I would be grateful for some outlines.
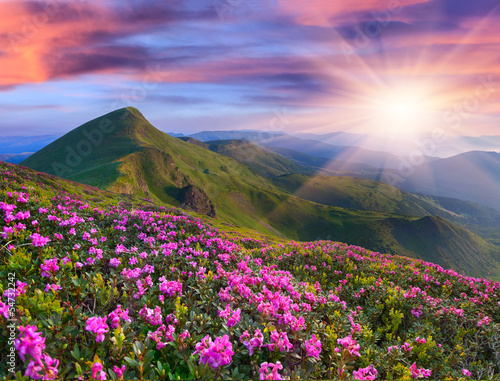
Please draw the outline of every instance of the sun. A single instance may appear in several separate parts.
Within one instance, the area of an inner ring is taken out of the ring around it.
[[[427,99],[417,92],[406,90],[393,90],[379,96],[372,106],[372,114],[374,125],[377,129],[386,134],[410,137],[417,135],[427,129],[430,121],[431,108]]]

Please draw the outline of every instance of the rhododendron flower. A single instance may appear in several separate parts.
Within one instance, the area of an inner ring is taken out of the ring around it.
[[[283,380],[282,376],[278,373],[278,371],[283,369],[281,362],[277,361],[276,364],[266,362],[262,363],[259,370],[260,376],[260,380]]]
[[[17,327],[21,333],[19,338],[14,341],[14,345],[20,356],[23,361],[25,361],[25,357],[28,353],[30,355],[35,359],[40,359],[42,352],[45,348],[45,338],[42,337],[40,332],[36,332],[38,327],[29,325],[25,327],[21,326]]]
[[[10,316],[9,311],[9,306],[4,303],[1,300],[0,302],[0,315],[3,315],[5,319],[9,319]]]
[[[258,329],[257,328],[252,339],[248,340],[246,340],[250,338],[250,334],[246,330],[240,337],[240,342],[241,342],[246,346],[249,351],[250,356],[253,355],[254,349],[257,348],[261,348],[263,344],[264,338],[262,332]]]
[[[307,341],[306,342],[305,344],[307,356],[314,357],[318,360],[319,360],[319,354],[321,353],[322,347],[321,341],[317,338],[315,334],[313,334],[311,339]]]
[[[171,325],[168,326],[168,329],[163,323],[156,331],[152,332],[148,332],[148,337],[152,339],[156,342],[157,346],[157,349],[160,350],[164,347],[165,347],[167,342],[169,342],[173,341],[173,335],[175,332],[175,327]],[[163,337],[164,338],[166,339],[166,342],[161,341]]]
[[[43,362],[41,359],[35,360],[31,359],[26,370],[25,375],[26,376],[36,380],[40,379],[47,380],[54,380],[58,373],[58,368],[59,362],[57,359],[53,359],[44,353],[43,358]],[[39,373],[44,371],[45,373],[43,376]]]
[[[126,369],[126,367],[127,366],[123,365],[119,368],[115,365],[113,368],[113,370],[117,376],[119,380],[123,378],[123,375]]]
[[[369,367],[359,369],[358,371],[354,371],[353,373],[355,380],[375,380],[378,374],[378,371],[372,366],[374,365],[367,366]]]
[[[47,284],[45,290],[45,292],[49,292],[51,290],[54,292],[58,290],[62,289],[62,287],[56,284]]]
[[[275,330],[271,334],[271,344],[267,344],[268,349],[272,351],[275,350],[280,350],[280,352],[289,352],[293,347],[289,340],[286,332],[279,332]]]
[[[163,275],[162,277],[158,279],[162,282],[159,286],[161,292],[165,294],[170,297],[179,296],[181,295],[182,291],[182,285],[180,282],[176,281],[167,281],[165,277]]]
[[[161,308],[157,305],[154,310],[152,309],[147,308],[147,304],[139,311],[139,315],[150,324],[155,325],[161,325],[163,320],[163,318],[161,312]]]
[[[478,322],[477,324],[480,328],[483,325],[487,325],[491,322],[491,318],[490,318],[487,316],[484,317],[484,318],[479,321]]]
[[[86,330],[89,331],[93,332],[96,336],[96,342],[100,342],[104,341],[105,336],[104,334],[108,332],[109,332],[109,328],[106,322],[107,318],[108,317],[92,317],[87,320],[86,325]]]
[[[413,378],[417,378],[421,377],[423,378],[430,377],[432,373],[432,371],[428,369],[421,368],[417,368],[416,363],[413,363],[410,368],[411,374],[411,375]]]
[[[118,258],[111,258],[109,262],[110,266],[117,267],[120,265],[120,259]]]
[[[32,245],[36,247],[41,247],[45,246],[49,241],[50,243],[50,239],[47,237],[42,236],[37,233],[33,233],[30,237],[32,240]]]
[[[227,327],[231,327],[235,325],[240,321],[241,316],[241,309],[238,309],[235,311],[230,310],[230,307],[228,303],[225,310],[220,310],[218,314],[220,318],[221,317],[227,320]]]
[[[41,276],[44,277],[50,277],[58,271],[59,267],[57,258],[54,258],[49,260],[45,260],[43,264],[40,265],[42,271]]]
[[[108,316],[111,321],[111,327],[113,328],[117,328],[120,324],[120,320],[126,321],[127,322],[131,322],[131,320],[129,316],[128,315],[129,311],[128,309],[124,310],[121,309],[121,305],[118,305],[115,311],[111,312]]]
[[[232,361],[232,357],[234,354],[231,343],[227,334],[222,337],[217,337],[214,342],[208,334],[200,342],[196,344],[196,351],[192,354],[199,354],[200,358],[199,363],[208,364],[210,367],[215,369],[228,364]]]
[[[107,378],[106,374],[103,370],[103,367],[101,363],[99,362],[95,362],[92,366],[92,378],[95,379],[102,380],[106,380]],[[99,376],[98,374],[99,372]]]
[[[417,318],[418,318],[422,315],[422,311],[420,309],[416,308],[412,308],[412,309],[411,313]]]
[[[411,352],[412,348],[413,350],[413,346],[411,346],[408,342],[405,342],[401,347],[401,349],[405,351],[406,352]]]
[[[179,339],[182,340],[184,340],[190,337],[190,335],[189,331],[185,330],[184,332],[179,335]]]
[[[342,339],[337,339],[337,342],[349,351],[350,355],[354,357],[355,356],[361,357],[360,353],[359,352],[360,346],[357,344],[355,339],[352,339],[351,335],[348,335],[348,336]]]

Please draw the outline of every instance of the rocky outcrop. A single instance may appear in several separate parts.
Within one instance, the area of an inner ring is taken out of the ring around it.
[[[214,206],[211,201],[203,190],[193,185],[188,185],[182,189],[180,196],[181,208],[193,211],[197,213],[207,215],[214,218],[216,217],[216,210]]]

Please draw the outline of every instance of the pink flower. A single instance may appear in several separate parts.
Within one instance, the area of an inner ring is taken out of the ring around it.
[[[41,356],[42,352],[45,348],[45,338],[42,337],[40,332],[36,332],[38,327],[29,325],[25,327],[21,326],[17,327],[21,333],[19,338],[14,341],[14,345],[18,352],[22,360],[25,361],[25,357],[27,354],[32,356],[36,360],[40,361]]]
[[[353,373],[355,380],[375,380],[378,374],[378,371],[372,366],[374,365],[367,366],[369,367],[359,369],[358,371],[354,371]]]
[[[261,366],[259,370],[260,376],[260,380],[283,380],[282,376],[278,373],[278,371],[283,369],[282,363],[278,361],[276,364],[270,363],[265,362],[261,364]]]
[[[235,311],[230,310],[230,307],[228,303],[225,310],[220,310],[218,314],[220,318],[221,317],[227,320],[227,327],[231,327],[235,325],[240,321],[241,316],[241,309],[238,309]]]
[[[109,332],[109,328],[106,322],[107,317],[92,317],[87,320],[86,325],[86,330],[89,331],[93,332],[96,336],[96,342],[103,342],[105,337],[105,333]]]
[[[222,337],[217,337],[213,342],[208,334],[202,340],[202,341],[196,344],[196,349],[193,354],[200,354],[200,359],[199,363],[207,364],[214,369],[228,364],[232,361],[232,357],[234,354],[231,343],[227,334]]]
[[[56,284],[47,284],[45,290],[45,292],[49,292],[51,290],[54,292],[58,290],[62,289],[62,287]]]
[[[322,347],[321,341],[317,339],[316,335],[314,334],[313,334],[311,339],[305,342],[307,356],[314,357],[318,360],[319,360],[319,354],[321,353]]]
[[[165,294],[170,297],[179,296],[181,295],[182,291],[182,285],[180,282],[176,281],[167,281],[165,277],[164,276],[158,279],[162,282],[159,287],[161,292]]]
[[[10,310],[9,305],[7,305],[1,301],[0,302],[0,315],[3,315],[5,319],[9,319],[10,316],[9,311]]]
[[[92,378],[95,379],[102,380],[106,380],[107,378],[106,373],[103,371],[103,367],[101,363],[97,362],[95,362],[92,366]],[[99,377],[97,374],[99,371]]]
[[[54,258],[49,260],[45,260],[43,265],[42,263],[40,266],[42,271],[41,276],[44,277],[50,277],[56,273],[59,268],[58,264],[56,263],[58,262],[57,258]]]
[[[127,322],[131,322],[131,320],[129,316],[128,317],[129,310],[127,309],[123,311],[121,308],[121,305],[118,305],[115,311],[111,312],[108,316],[111,321],[111,327],[113,328],[117,328],[120,324],[120,320],[122,320]]]
[[[126,366],[124,365],[121,366],[121,368],[119,368],[115,365],[113,368],[113,370],[116,374],[118,378],[118,379],[122,379],[124,373],[126,369]]]
[[[148,323],[153,325],[158,326],[162,324],[163,318],[161,312],[161,308],[157,305],[154,310],[152,309],[147,308],[147,304],[139,311],[139,315]]]
[[[30,237],[32,240],[32,245],[36,247],[42,247],[46,245],[46,244],[51,240],[47,237],[42,236],[37,233],[33,233]]]
[[[352,339],[351,335],[348,335],[348,336],[342,339],[337,339],[337,342],[349,351],[350,355],[354,357],[355,356],[361,357],[360,353],[359,352],[360,346],[357,344],[355,339]]]
[[[117,267],[120,265],[120,259],[118,258],[111,258],[109,262],[110,266]]]
[[[271,351],[277,350],[277,348],[281,352],[289,352],[293,347],[294,346],[290,343],[286,332],[279,332],[275,330],[271,334],[271,339],[272,343],[271,344],[267,344],[268,349]]]
[[[410,368],[411,374],[411,375],[413,378],[417,378],[421,377],[423,378],[430,377],[432,373],[432,371],[427,369],[421,368],[417,368],[416,363],[413,363]]]
[[[26,376],[36,380],[40,379],[47,380],[54,380],[58,373],[58,368],[59,362],[57,359],[53,359],[44,353],[43,358],[43,363],[41,359],[35,360],[31,359],[26,370],[25,375]],[[40,372],[42,372],[45,371],[44,376],[40,375]]]
[[[422,311],[421,310],[417,308],[413,308],[411,312],[416,318],[418,318],[422,315]]]
[[[255,332],[253,338],[249,340],[245,340],[250,338],[250,334],[246,330],[240,337],[240,342],[241,342],[246,346],[249,351],[250,356],[252,356],[255,348],[261,348],[263,344],[264,338],[262,332],[258,329],[257,328]]]
[[[468,370],[466,369],[463,369],[462,372],[463,375],[469,377],[473,374]]]
[[[184,340],[190,337],[189,331],[185,330],[184,332],[179,335],[179,339]]]
[[[406,352],[411,352],[412,348],[413,350],[413,346],[411,346],[408,342],[405,342],[401,347],[401,349],[405,351]]]

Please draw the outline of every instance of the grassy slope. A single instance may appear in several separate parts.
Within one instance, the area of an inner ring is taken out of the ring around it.
[[[274,184],[298,197],[326,205],[336,206],[345,208],[375,211],[421,217],[429,215],[442,217],[467,229],[495,243],[500,230],[500,212],[469,202],[454,199],[417,195],[405,192],[384,183],[359,178],[320,176],[312,177],[296,174],[278,177],[273,180]]]
[[[218,140],[205,142],[207,148],[214,152],[230,157],[248,166],[254,173],[267,178],[295,173],[308,174],[313,174],[315,170],[300,165],[282,156],[275,153],[266,151],[256,143],[252,143],[244,140]]]
[[[53,173],[51,165],[54,160],[64,163],[66,146],[74,147],[86,136],[82,133],[98,127],[104,117],[113,121],[115,128],[112,133],[104,134],[103,142],[78,166],[66,178],[117,192],[132,194],[161,203],[175,206],[179,204],[176,196],[181,188],[189,184],[195,185],[204,190],[215,205],[220,222],[242,227],[251,228],[266,234],[277,235],[299,240],[331,239],[363,246],[373,250],[423,258],[457,269],[464,269],[478,257],[480,263],[489,262],[488,270],[496,266],[490,256],[492,247],[478,237],[469,235],[463,230],[450,229],[451,233],[445,238],[459,242],[461,235],[471,243],[456,248],[460,253],[449,252],[450,248],[438,240],[430,240],[416,228],[413,222],[419,219],[378,212],[357,211],[322,205],[288,194],[266,179],[256,174],[236,160],[170,136],[156,129],[134,108],[118,110],[81,126],[32,156],[22,164],[46,172]],[[407,246],[404,236],[399,233],[402,229],[429,243],[426,247]],[[477,267],[469,267],[466,272],[473,275],[490,275]]]

